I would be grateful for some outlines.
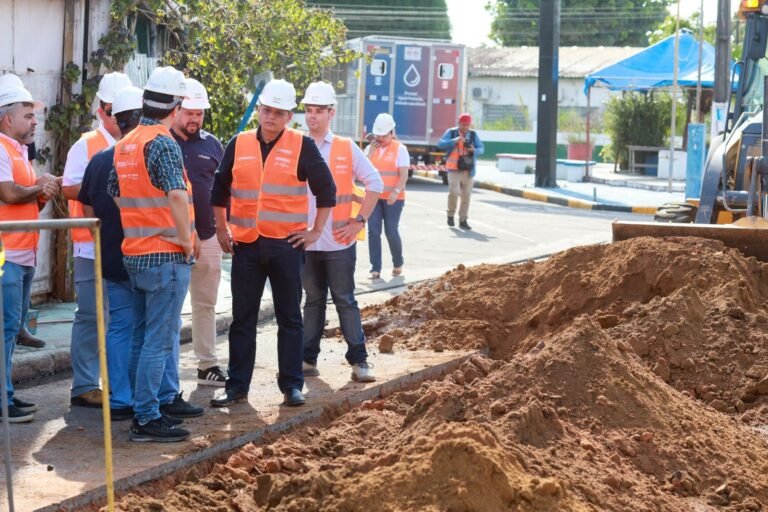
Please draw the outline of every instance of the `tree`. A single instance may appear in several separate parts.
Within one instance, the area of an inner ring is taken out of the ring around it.
[[[676,25],[676,21],[675,16],[667,16],[659,26],[654,30],[648,32],[648,43],[652,45],[675,33]],[[697,12],[687,19],[681,17],[679,25],[680,29],[688,29],[698,40],[699,28],[699,13]],[[703,39],[711,44],[715,45],[716,29],[716,24],[710,24],[703,27]]]
[[[451,39],[451,26],[448,18],[446,0],[381,0],[375,3],[368,0],[307,0],[309,5],[332,9],[334,15],[343,20],[347,27],[350,38],[378,35],[440,39]],[[464,27],[453,27],[459,30],[468,30]]]
[[[175,33],[181,34],[178,47],[166,53],[162,60],[182,70],[205,85],[211,98],[210,127],[212,132],[225,140],[233,135],[247,106],[247,94],[254,90],[253,77],[259,72],[272,71],[275,77],[283,78],[294,83],[300,95],[307,84],[320,78],[321,69],[354,59],[354,53],[345,46],[346,30],[342,22],[325,9],[307,8],[303,0],[273,0],[258,2],[258,7],[248,0],[176,0],[178,13],[164,13],[161,22],[168,23]]]
[[[601,0],[561,0],[560,45],[565,46],[644,46],[648,45],[646,33],[656,28],[665,18],[670,0],[615,0],[608,2]],[[540,0],[497,0],[487,6],[494,18],[492,25],[491,38],[505,46],[538,46],[538,29]]]

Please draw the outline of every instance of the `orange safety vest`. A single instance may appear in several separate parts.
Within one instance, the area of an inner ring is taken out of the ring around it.
[[[177,229],[169,205],[169,201],[166,193],[152,184],[148,172],[144,155],[145,146],[159,135],[172,136],[170,132],[164,125],[140,125],[116,144],[114,161],[121,195],[117,198],[124,234],[124,239],[121,246],[123,254],[127,256],[136,256],[157,253],[171,253],[182,252],[181,246],[162,240],[161,236],[177,236]],[[184,177],[187,187],[190,221],[190,231],[194,230],[194,212],[192,202],[192,189],[184,170]]]
[[[0,137],[0,144],[5,150],[9,157],[12,166],[13,182],[21,186],[30,187],[34,186],[37,180],[35,172],[25,155],[20,155],[12,143],[4,138]],[[38,220],[38,202],[34,200],[27,203],[19,204],[7,204],[0,201],[0,220],[9,221]],[[26,232],[10,232],[2,234],[2,242],[5,250],[37,250],[39,234],[36,230]]]
[[[270,152],[265,161],[263,161],[256,130],[244,131],[237,136],[234,163],[232,171],[231,203],[229,224],[233,240],[245,243],[253,242],[260,236],[271,238],[286,238],[292,230],[307,229],[308,204],[307,185],[297,178],[298,163],[304,136],[298,131],[286,128]]]
[[[90,161],[96,153],[109,147],[109,143],[101,131],[97,129],[83,134],[81,140],[85,139],[87,147],[87,159]],[[93,238],[89,229],[85,228],[75,228],[71,230],[72,241],[80,243],[85,242],[93,242]],[[76,200],[69,200],[68,203],[70,218],[81,218],[85,217],[82,203]]]
[[[395,188],[399,180],[399,170],[397,164],[400,142],[393,140],[385,149],[382,153],[379,148],[373,147],[369,153],[369,158],[374,167],[378,170],[382,178],[384,185],[384,190],[379,198],[384,200],[388,199],[390,194]],[[405,200],[405,191],[401,190],[397,197],[398,200]]]
[[[458,171],[458,161],[460,157],[464,155],[464,137],[460,135],[459,139],[453,149],[449,154],[446,160],[446,169],[449,171]]]
[[[352,152],[350,139],[333,135],[328,165],[333,176],[336,187],[336,205],[332,211],[332,229],[336,230],[344,226],[359,213],[364,195],[364,191],[355,185]],[[357,237],[358,240],[364,240],[365,230],[361,230]]]

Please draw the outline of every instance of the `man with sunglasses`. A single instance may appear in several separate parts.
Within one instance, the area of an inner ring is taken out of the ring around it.
[[[97,338],[94,258],[94,243],[89,229],[72,229],[74,277],[77,306],[71,332],[71,357],[73,374],[70,405],[100,409],[102,405],[102,395],[99,383],[99,363]],[[63,175],[62,192],[67,201],[71,218],[84,217],[82,204],[77,200],[87,165],[97,153],[114,145],[121,136],[120,130],[112,113],[112,103],[119,91],[133,85],[129,77],[123,73],[113,72],[105,75],[100,81],[97,96],[99,104],[96,114],[100,124],[97,128],[84,134],[69,150]]]

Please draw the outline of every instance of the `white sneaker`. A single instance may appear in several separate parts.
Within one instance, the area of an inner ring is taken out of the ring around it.
[[[366,362],[362,362],[352,365],[352,375],[351,377],[353,381],[362,382],[373,382],[377,380],[372,370],[374,365]]]
[[[304,360],[302,364],[303,373],[305,377],[315,377],[320,375],[317,365],[308,363]]]

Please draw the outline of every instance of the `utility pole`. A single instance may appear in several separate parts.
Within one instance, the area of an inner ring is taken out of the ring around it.
[[[556,187],[557,136],[558,64],[560,33],[560,0],[541,0],[540,8],[539,35],[538,99],[536,153],[535,186],[540,187]]]
[[[730,0],[718,0],[717,22],[716,29],[716,45],[714,95],[712,110],[712,137],[716,136],[719,132],[724,130],[727,123],[726,116],[727,101],[730,95],[730,45],[731,17]]]

